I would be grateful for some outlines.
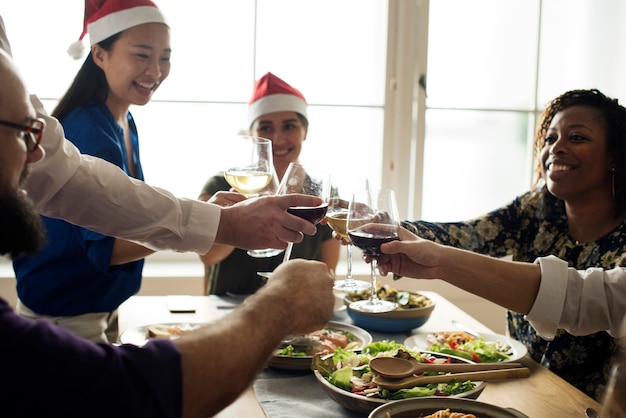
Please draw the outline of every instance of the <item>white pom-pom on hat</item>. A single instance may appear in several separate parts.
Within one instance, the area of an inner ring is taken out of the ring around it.
[[[83,41],[82,40],[78,40],[78,41],[73,42],[70,46],[67,51],[68,55],[74,59],[77,60],[83,57],[85,49],[85,46]]]

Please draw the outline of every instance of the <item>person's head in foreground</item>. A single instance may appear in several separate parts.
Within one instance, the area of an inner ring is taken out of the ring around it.
[[[28,164],[37,161],[43,157],[43,151],[38,144],[44,129],[44,122],[37,118],[22,80],[11,59],[4,51],[0,50],[0,136],[2,143],[0,150],[0,255],[9,254],[15,256],[22,254],[34,254],[44,243],[45,235],[40,217],[21,188],[28,174]]]

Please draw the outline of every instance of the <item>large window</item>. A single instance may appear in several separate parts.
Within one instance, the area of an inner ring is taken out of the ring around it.
[[[204,180],[220,169],[220,145],[242,127],[253,81],[270,70],[300,89],[309,100],[311,128],[301,156],[303,161],[331,170],[336,180],[347,183],[353,175],[367,175],[374,184],[394,188],[399,194],[401,217],[440,221],[465,219],[495,208],[528,189],[532,181],[532,140],[538,115],[549,100],[568,89],[597,87],[610,96],[626,100],[626,56],[620,49],[626,42],[626,2],[617,0],[382,0],[156,0],[171,21],[173,53],[171,74],[148,106],[131,108],[139,127],[143,163],[147,181],[187,197],[196,197]],[[83,1],[20,0],[0,6],[17,62],[31,87],[51,109],[80,66],[64,52],[81,32]]]
[[[222,144],[244,127],[247,107],[254,80],[271,71],[302,91],[309,103],[310,130],[300,160],[331,170],[337,180],[349,179],[354,173],[368,173],[376,185],[380,183],[380,150],[383,138],[387,4],[378,0],[329,0],[303,1],[281,0],[155,0],[170,22],[173,52],[171,74],[147,106],[131,108],[139,129],[142,159],[146,181],[185,197],[197,197],[205,180],[220,170]],[[83,0],[70,0],[61,3],[44,0],[25,0],[2,6],[2,11],[15,58],[34,92],[44,99],[49,110],[66,89],[82,61],[74,62],[65,52],[68,46],[77,39],[82,29]]]
[[[626,82],[623,76],[626,66],[626,57],[620,49],[626,39],[626,30],[622,23],[626,17],[626,3],[618,0],[438,0],[429,2],[427,70],[427,94],[425,116],[423,173],[422,218],[430,220],[460,220],[497,208],[528,189],[532,181],[532,143],[538,117],[549,101],[564,92],[573,89],[598,88],[607,95],[626,100]]]

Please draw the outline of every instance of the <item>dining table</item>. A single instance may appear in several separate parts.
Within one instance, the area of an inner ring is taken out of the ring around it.
[[[330,417],[366,418],[366,415],[347,410],[327,396],[311,371],[277,369],[267,365],[237,400],[218,414],[217,418],[295,417],[302,418],[313,417],[317,418]],[[600,410],[599,403],[535,361],[527,354],[518,361],[530,369],[531,377],[489,381],[477,400],[482,402],[516,410],[531,418],[560,417],[584,417],[586,408],[591,407]],[[235,309],[244,300],[240,295],[226,296],[209,295],[205,296],[192,296],[195,312],[173,313],[168,310],[167,296],[133,296],[119,307],[119,327],[122,340],[134,330],[156,323],[203,323],[218,321]],[[376,331],[368,331],[372,336],[373,341],[391,340],[402,344],[409,336],[454,330],[451,320],[455,320],[480,333],[495,334],[490,329],[438,293],[430,291],[421,292],[435,303],[435,307],[429,319],[420,327],[404,333],[384,333]],[[345,309],[337,308],[331,321],[353,324]]]

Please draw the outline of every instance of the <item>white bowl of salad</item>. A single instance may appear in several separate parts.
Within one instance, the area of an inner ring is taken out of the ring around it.
[[[461,359],[453,359],[446,356],[415,351],[402,344],[384,340],[371,343],[365,346],[361,352],[351,352],[337,349],[332,356],[316,356],[313,360],[314,375],[330,398],[348,410],[364,414],[368,414],[377,407],[389,402],[403,399],[440,397],[465,398],[476,399],[486,386],[486,382],[470,381],[432,384],[393,391],[379,388],[372,380],[374,376],[369,367],[369,362],[373,357],[384,356],[394,357],[401,349],[422,362],[472,362]]]

